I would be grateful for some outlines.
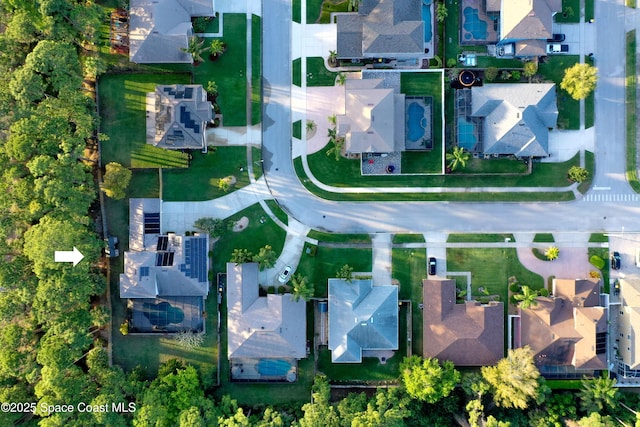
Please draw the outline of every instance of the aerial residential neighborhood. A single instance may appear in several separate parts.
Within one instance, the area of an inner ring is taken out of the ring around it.
[[[285,426],[574,427],[640,426],[640,140],[637,123],[640,16],[635,0],[57,0],[0,3],[1,78],[0,190],[0,251],[0,425],[85,426]]]

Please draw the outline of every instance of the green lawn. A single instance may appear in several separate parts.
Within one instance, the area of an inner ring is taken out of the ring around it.
[[[301,63],[301,58],[297,58],[292,61],[292,83],[297,86],[301,87],[302,72]]]
[[[589,151],[585,151],[585,167],[588,171],[588,175],[587,179],[579,184],[578,189],[583,195],[586,191],[590,188],[595,172],[595,157],[594,153]]]
[[[393,244],[412,243],[423,243],[425,242],[424,235],[420,234],[397,234],[393,236],[392,242]]]
[[[330,71],[326,68],[323,57],[307,57],[307,86],[334,86],[338,73]]]
[[[557,202],[575,200],[574,193],[570,191],[556,192],[533,192],[521,193],[497,192],[479,193],[469,192],[447,193],[443,192],[435,193],[336,193],[319,188],[309,180],[302,165],[302,161],[299,157],[293,160],[296,173],[304,187],[309,191],[317,196],[328,200],[343,201],[368,201],[372,200],[381,201],[506,201],[510,202],[553,201]],[[422,184],[428,185],[432,176],[422,176]],[[555,175],[551,171],[555,170],[556,166],[550,169],[546,169],[548,174]],[[403,183],[390,183],[386,186],[397,184],[401,186]],[[340,171],[348,173],[348,167]],[[565,184],[566,182],[566,167],[565,169]]]
[[[589,128],[594,126],[595,116],[595,96],[593,90],[585,99],[585,128]],[[590,64],[588,65],[594,66],[594,61],[593,57],[585,56],[585,63]]]
[[[579,154],[567,162],[557,163],[535,163],[533,167],[533,173],[529,175],[484,175],[462,174],[419,176],[420,175],[391,175],[363,176],[360,172],[360,159],[351,160],[343,158],[337,161],[331,156],[327,156],[326,151],[331,147],[327,147],[307,157],[311,172],[317,179],[326,184],[337,187],[381,187],[392,186],[415,187],[467,187],[492,186],[567,186],[566,172],[570,166],[579,164]]]
[[[447,242],[453,243],[462,242],[464,243],[467,242],[475,243],[480,242],[486,243],[499,242],[505,242],[505,239],[509,238],[511,242],[515,242],[514,234],[448,234]]]
[[[604,292],[609,294],[610,283],[609,285],[610,269],[610,254],[608,248],[588,248],[588,254],[587,256],[589,260],[593,255],[597,255],[605,261],[605,267],[601,270],[602,274],[602,283],[604,287]],[[592,268],[595,270],[595,267]]]
[[[251,150],[252,155],[253,169],[254,179],[257,180],[263,175],[263,171],[261,159],[262,159],[262,154],[261,147],[252,147]]]
[[[555,15],[555,22],[562,23],[576,23],[580,22],[580,0],[562,0],[562,12]]]
[[[325,24],[331,23],[330,14],[336,12],[349,12],[349,0],[324,0],[322,3],[322,8],[318,23]],[[314,0],[310,0],[311,4]]]
[[[236,232],[229,230],[214,244],[213,253],[213,270],[216,272],[226,272],[226,264],[229,260],[234,249],[247,249],[254,254],[258,253],[259,249],[266,245],[270,245],[279,256],[283,247],[286,235],[285,230],[281,229],[275,222],[268,217],[260,205],[257,203],[229,217],[229,221],[234,222],[245,216],[249,219],[249,223],[247,227],[240,232]],[[259,221],[263,219],[263,224]]]
[[[187,167],[187,156],[179,151],[167,150],[159,148],[146,144],[146,93],[155,91],[156,85],[161,84],[189,83],[189,76],[185,74],[118,74],[116,75],[106,75],[100,78],[98,87],[100,100],[100,132],[107,135],[110,139],[101,141],[102,163],[117,162],[127,167],[136,168]]]
[[[323,232],[315,230],[310,230],[306,237],[315,239],[321,242],[344,243],[364,243],[371,244],[371,236],[368,234],[343,234],[331,233]]]
[[[300,0],[307,2],[306,15],[306,23],[309,24],[317,23],[320,17],[323,0]]]
[[[292,0],[292,20],[297,23],[301,24],[301,5],[303,0]]]
[[[327,279],[335,277],[336,272],[344,265],[347,264],[354,268],[354,272],[371,272],[372,268],[372,250],[360,248],[334,248],[318,246],[315,256],[310,255],[303,251],[301,258],[296,271],[309,279],[309,281],[315,285],[315,297],[327,297]]]
[[[394,380],[398,378],[399,374],[399,366],[406,352],[405,346],[401,343],[400,348],[393,357],[387,360],[385,364],[381,364],[377,358],[363,358],[361,363],[337,363],[335,364],[331,362],[331,353],[329,349],[325,348],[319,350],[317,371],[326,374],[331,382],[350,381],[377,381]]]
[[[467,162],[465,167],[457,169],[452,173],[457,174],[523,174],[527,173],[527,166],[525,162],[512,158],[494,158],[486,159],[470,158]]]
[[[232,175],[237,179],[236,184],[231,187],[230,191],[241,188],[249,184],[247,165],[246,150],[245,146],[223,146],[204,154],[200,152],[193,152],[193,159],[188,169],[175,169],[163,171],[163,199],[169,201],[197,201],[210,200],[228,194],[217,188],[219,179]]]
[[[590,237],[589,242],[604,243],[608,243],[610,238],[606,235],[602,233],[592,233]]]
[[[594,6],[595,0],[585,0],[585,22],[587,22],[592,19],[594,18]]]
[[[278,203],[274,200],[266,200],[265,202],[269,207],[271,210],[280,221],[286,225],[288,224],[288,215],[282,209]]]
[[[292,123],[292,135],[294,138],[301,139],[302,129],[302,124],[301,120],[298,120]]]
[[[506,311],[508,302],[508,280],[509,276],[515,276],[521,284],[526,285],[534,289],[541,289],[544,285],[544,279],[537,274],[528,270],[519,262],[515,248],[447,248],[447,271],[471,271],[472,295],[479,295],[478,287],[483,287],[489,290],[490,295],[496,294],[500,296],[500,300],[504,302]]]
[[[534,237],[533,242],[544,243],[551,243],[555,242],[555,240],[552,233],[537,233]]]
[[[251,63],[252,71],[251,86],[251,104],[252,108],[251,119],[251,124],[254,125],[261,122],[262,106],[262,86],[261,63],[261,52],[262,42],[261,35],[262,27],[261,18],[256,15],[252,15],[252,24]]]
[[[246,79],[247,57],[247,22],[245,14],[224,14],[223,21],[223,36],[221,40],[227,44],[227,50],[215,61],[210,61],[208,53],[203,54],[205,61],[193,69],[194,83],[207,86],[208,81],[215,81],[218,87],[219,94],[216,102],[219,104],[223,118],[223,126],[245,126],[247,122],[247,86]],[[209,45],[214,38],[205,38],[205,46]]]
[[[636,98],[637,83],[636,74],[636,32],[634,30],[626,33],[626,177],[630,185],[636,193],[640,192],[640,181],[638,180],[637,167],[638,167],[636,159],[637,153],[636,139],[637,135]]]
[[[392,277],[400,282],[399,298],[403,300],[411,300],[412,304],[412,350],[413,354],[422,354],[423,348],[423,323],[422,312],[419,308],[419,304],[422,303],[423,298],[422,287],[422,281],[426,276],[426,249],[403,249],[397,248],[392,250]]]
[[[565,90],[561,89],[559,85],[563,78],[565,70],[570,67],[579,62],[579,56],[575,55],[550,55],[546,62],[539,65],[539,73],[556,84],[557,97],[559,114],[558,119],[558,128],[563,129],[579,129],[580,124],[579,107],[579,101],[573,99]]]

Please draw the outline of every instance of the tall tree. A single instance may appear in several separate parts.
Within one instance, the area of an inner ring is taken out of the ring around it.
[[[312,401],[302,406],[302,410],[305,415],[293,426],[300,427],[340,427],[340,421],[334,407],[329,403],[330,392],[330,388],[326,377],[322,375],[317,375],[314,380],[314,384],[312,388]]]
[[[344,264],[336,273],[336,278],[343,279],[347,281],[347,282],[351,282],[353,273],[353,267],[347,264]]]
[[[270,245],[266,245],[260,248],[258,254],[253,256],[253,262],[258,262],[260,270],[264,270],[270,268],[274,266],[277,259],[277,255]]]
[[[598,69],[589,64],[585,63],[581,64],[579,63],[565,70],[565,74],[560,84],[560,87],[568,92],[570,96],[576,100],[584,99],[595,89],[598,78],[597,73]]]
[[[452,392],[459,381],[461,377],[451,361],[445,361],[440,364],[437,359],[431,358],[422,359],[420,356],[414,355],[403,360],[400,365],[401,380],[408,394],[413,398],[429,403],[435,403],[447,396]]]
[[[524,310],[525,310],[532,306],[537,306],[538,304],[537,298],[539,295],[537,291],[533,290],[528,286],[525,285],[521,287],[521,293],[512,295],[516,301],[519,301],[519,307]]]
[[[529,400],[537,399],[539,384],[538,379],[540,375],[534,363],[531,351],[527,346],[523,348],[510,349],[506,358],[501,359],[496,366],[488,366],[480,368],[483,377],[487,383],[491,385],[495,404],[501,407],[508,408],[527,409]]]
[[[250,262],[253,260],[253,254],[249,251],[246,249],[234,249],[232,252],[229,262],[235,263],[236,264],[240,264]]]
[[[308,278],[297,273],[291,276],[291,280],[289,284],[292,288],[292,300],[296,302],[301,299],[305,301],[309,301],[314,293],[314,285],[308,282]]]
[[[468,152],[466,152],[464,148],[456,146],[453,149],[451,153],[446,153],[446,160],[450,163],[448,163],[447,167],[452,170],[456,170],[459,166],[463,168],[466,166],[466,162],[468,161],[470,156]]]
[[[130,182],[132,175],[131,171],[118,163],[110,162],[105,167],[105,173],[103,177],[103,181],[100,186],[107,196],[116,200],[123,199],[126,195],[126,190]]]
[[[609,411],[617,406],[619,395],[615,379],[608,378],[607,374],[603,374],[603,376],[592,379],[584,378],[581,383],[581,388],[578,394],[581,404],[582,409],[587,413],[596,412],[601,413],[609,413]]]
[[[204,40],[196,36],[191,36],[188,41],[188,48],[181,48],[181,51],[185,52],[191,55],[193,63],[200,63],[204,61],[202,54],[208,50],[204,45]]]

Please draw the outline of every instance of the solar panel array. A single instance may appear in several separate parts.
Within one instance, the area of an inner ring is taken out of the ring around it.
[[[160,213],[150,213],[144,212],[144,234],[160,234]]]
[[[162,89],[164,90],[164,92],[172,96],[176,99],[191,99],[193,96],[193,88],[191,87],[187,87],[182,90],[176,90],[172,87],[166,87]]]
[[[168,246],[168,237],[166,236],[159,236],[158,238],[156,250],[159,251],[166,251]]]
[[[139,271],[140,279],[144,278],[142,277],[147,277],[149,276],[149,272],[150,270],[148,266],[144,267],[140,267]]]
[[[187,111],[186,106],[180,106],[180,122],[186,127],[184,128],[189,128],[193,130],[196,134],[200,132],[200,125],[195,122],[191,117],[191,112]]]
[[[203,237],[189,238],[185,242],[185,263],[180,265],[179,268],[187,277],[196,279],[200,282],[203,283],[207,281],[207,256],[208,252],[207,243],[207,239]]]
[[[175,252],[158,252],[156,255],[156,266],[172,266],[173,264]]]
[[[607,333],[605,332],[598,332],[600,333],[596,333],[596,354],[602,354],[606,353],[606,347],[607,343],[606,338]]]

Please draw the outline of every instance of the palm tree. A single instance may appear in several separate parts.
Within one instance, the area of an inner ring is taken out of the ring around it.
[[[225,45],[222,41],[218,39],[214,39],[211,43],[208,49],[211,55],[211,56],[216,57],[220,56],[226,50]]]
[[[545,250],[545,255],[549,261],[556,260],[559,256],[559,248],[555,246],[551,246]]]
[[[593,412],[601,413],[606,409],[611,409],[617,407],[618,391],[615,386],[616,380],[603,375],[602,377],[593,379],[582,379],[581,390],[578,395],[581,401],[582,409],[588,413]]]
[[[333,144],[326,152],[327,157],[328,156],[332,155],[334,156],[336,161],[339,161],[342,150],[344,146],[344,138],[337,136],[330,138],[329,142]]]
[[[334,50],[330,50],[329,53],[328,62],[330,66],[334,67],[338,65],[337,56],[337,52]]]
[[[339,72],[336,79],[336,83],[341,86],[345,85],[347,78],[345,73],[341,72]]]
[[[519,306],[522,310],[527,309],[531,306],[537,306],[538,302],[536,299],[540,294],[536,291],[533,290],[526,285],[521,287],[521,294],[517,294],[513,296],[515,300],[520,301]]]
[[[203,47],[204,43],[204,40],[199,38],[196,36],[191,36],[189,39],[187,48],[181,48],[181,51],[188,53],[192,56],[192,61],[195,63],[200,63],[204,61],[201,55],[208,49]]]
[[[314,121],[312,120],[307,120],[306,123],[306,131],[309,132],[313,131],[316,127],[316,125]]]
[[[465,167],[467,162],[469,158],[469,153],[466,152],[464,148],[460,147],[454,147],[452,152],[446,154],[446,160],[449,162],[447,167],[453,171],[460,165],[463,169]]]
[[[209,81],[207,84],[206,92],[211,96],[214,96],[218,94],[218,87],[215,81]]]
[[[292,288],[292,301],[297,302],[301,299],[305,301],[309,301],[312,296],[314,292],[314,285],[309,283],[307,278],[302,276],[299,274],[293,274],[289,283]]]

